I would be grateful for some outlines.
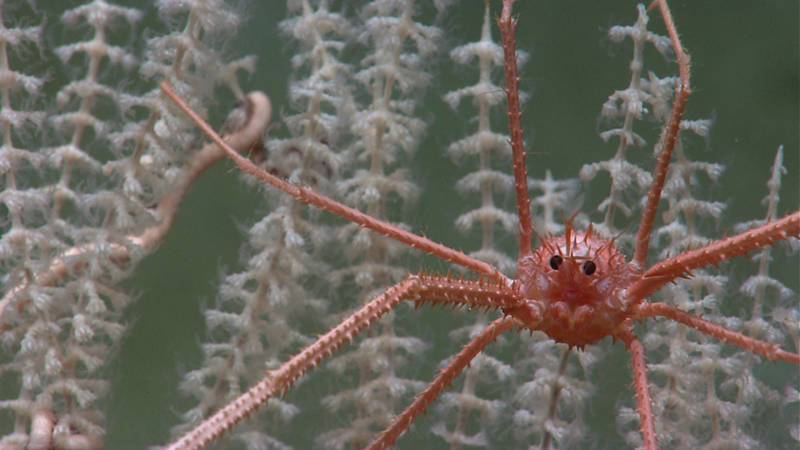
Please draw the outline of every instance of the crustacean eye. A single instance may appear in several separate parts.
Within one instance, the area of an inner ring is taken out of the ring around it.
[[[558,255],[554,255],[550,258],[549,263],[550,267],[554,270],[558,270],[560,265],[563,263],[563,258]]]
[[[582,266],[582,268],[583,272],[587,275],[591,275],[595,273],[596,269],[596,264],[592,261],[586,261]]]

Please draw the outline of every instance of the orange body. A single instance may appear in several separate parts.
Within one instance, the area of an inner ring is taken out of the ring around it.
[[[533,254],[521,259],[518,268],[521,292],[531,310],[537,313],[518,318],[529,322],[533,320],[538,321],[538,327],[554,340],[581,348],[611,334],[621,322],[630,317],[629,309],[632,304],[639,303],[636,299],[627,299],[625,289],[641,278],[641,272],[633,264],[626,262],[624,255],[618,251],[612,242],[595,236],[590,229],[585,232],[574,232],[569,223],[565,235],[546,238]],[[522,312],[506,311],[511,315],[520,316]]]

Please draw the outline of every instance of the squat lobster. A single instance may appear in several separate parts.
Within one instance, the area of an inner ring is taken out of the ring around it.
[[[531,222],[515,60],[514,20],[510,17],[513,0],[505,0],[500,21],[506,65],[506,82],[517,205],[520,223],[518,278],[512,281],[490,265],[374,218],[316,193],[310,189],[289,184],[263,171],[231,149],[165,85],[161,86],[244,171],[288,193],[299,201],[327,210],[355,223],[474,271],[484,277],[478,281],[459,280],[444,276],[412,275],[377,296],[293,358],[269,373],[262,381],[176,442],[172,448],[197,447],[222,434],[273,396],[284,392],[304,373],[404,299],[433,303],[502,310],[504,314],[489,325],[462,349],[415,400],[373,444],[373,448],[383,448],[391,444],[485,346],[499,334],[514,327],[543,331],[556,341],[580,348],[608,336],[622,340],[631,353],[641,433],[646,448],[657,448],[654,420],[651,408],[643,346],[633,332],[633,321],[656,316],[666,317],[768,358],[800,364],[800,355],[781,350],[774,345],[744,336],[665,304],[645,302],[645,298],[666,284],[697,269],[800,234],[800,211],[759,227],[662,261],[645,270],[645,262],[651,231],[685,105],[690,94],[688,57],[684,54],[668,9],[664,0],[656,0],[673,44],[680,70],[680,82],[662,138],[662,147],[637,236],[633,258],[628,263],[612,242],[596,236],[590,228],[584,232],[575,231],[569,220],[563,237],[539,237],[541,244],[534,250],[530,249],[534,232]]]

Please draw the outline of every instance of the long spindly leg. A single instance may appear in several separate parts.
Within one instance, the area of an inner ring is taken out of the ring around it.
[[[531,245],[533,230],[530,212],[530,201],[528,195],[528,185],[524,146],[521,123],[521,116],[516,59],[516,46],[514,32],[516,25],[516,20],[511,17],[514,0],[504,0],[501,16],[498,22],[502,36],[505,64],[505,78],[506,84],[505,91],[507,96],[508,108],[510,142],[512,147],[513,169],[515,180],[515,188],[520,231],[518,259],[531,254]]]
[[[278,368],[267,372],[266,376],[257,384],[168,446],[170,450],[200,448],[223,434],[277,394],[281,394],[291,387],[298,378],[318,365],[320,361],[331,354],[343,344],[350,341],[357,334],[406,298],[421,304],[426,303],[488,309],[513,307],[521,302],[517,291],[507,283],[484,280],[472,281],[424,275],[411,275],[404,280],[390,287],[382,294],[372,299],[336,326]]]
[[[496,280],[502,280],[507,279],[496,268],[491,265],[426,238],[414,234],[386,222],[374,218],[354,208],[345,205],[318,193],[307,187],[302,187],[291,184],[259,168],[248,159],[242,156],[224,142],[215,131],[180,98],[165,81],[160,86],[163,92],[201,128],[207,136],[225,151],[226,155],[236,163],[242,171],[247,173],[266,183],[283,191],[302,203],[314,206],[330,212],[359,225],[365,227],[397,241],[426,252]]]
[[[720,262],[791,237],[800,237],[800,210],[781,218],[741,233],[667,259],[654,265],[645,272],[642,278],[626,290],[626,295],[630,298],[640,299],[648,296],[665,284],[677,278],[689,275],[691,270]]]
[[[712,323],[667,304],[661,303],[645,303],[637,307],[635,311],[636,320],[648,317],[663,317],[674,320],[711,336],[761,355],[771,360],[781,360],[800,365],[800,354],[788,352],[780,349],[777,345],[752,338]]]
[[[641,343],[634,333],[627,327],[615,335],[622,340],[631,353],[635,388],[637,403],[637,409],[640,419],[640,430],[643,440],[644,448],[650,450],[654,450],[658,448],[654,424],[655,420],[652,410],[652,404],[649,389],[649,384],[647,374],[647,367],[645,359],[644,349]]]
[[[379,437],[367,448],[371,450],[383,449],[393,444],[399,435],[405,431],[413,422],[441,392],[477,355],[487,345],[494,340],[499,334],[521,324],[511,316],[506,316],[497,319],[490,324],[467,344],[462,349],[437,375],[433,381],[421,392],[417,395],[414,401],[398,416],[390,427],[383,431]]]
[[[650,188],[647,201],[637,233],[633,262],[643,269],[649,247],[650,235],[666,177],[672,153],[676,144],[685,107],[691,92],[690,85],[690,70],[689,57],[683,50],[666,0],[654,0],[650,7],[658,6],[674,48],[676,59],[679,66],[679,73],[680,83],[676,90],[671,112],[667,123],[663,129],[659,142],[662,148],[657,158],[657,164],[653,174],[653,181]]]
[[[413,297],[419,286],[419,279],[415,276],[411,276],[388,289],[382,294],[369,301],[338,325],[320,337],[316,341],[276,369],[269,371],[261,381],[171,444],[167,448],[171,450],[200,448],[221,435],[245,418],[275,395],[285,392],[302,375],[317,366],[321,360],[332,353],[343,344],[349,341],[359,332],[390,310],[405,298]]]

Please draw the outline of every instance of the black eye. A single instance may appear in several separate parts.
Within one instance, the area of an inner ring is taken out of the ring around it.
[[[554,255],[550,258],[549,263],[550,267],[554,270],[558,270],[559,266],[563,263],[563,260],[561,256],[557,255]]]
[[[592,275],[596,270],[596,266],[594,262],[592,261],[586,261],[582,266],[582,268],[583,272],[587,275]]]

